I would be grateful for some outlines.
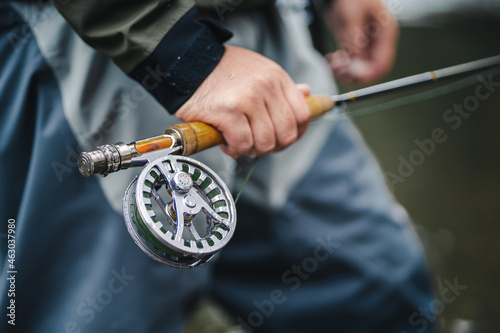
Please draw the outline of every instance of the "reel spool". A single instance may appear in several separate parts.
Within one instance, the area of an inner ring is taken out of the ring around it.
[[[123,203],[123,212],[128,231],[138,246],[151,258],[161,263],[177,268],[194,268],[208,261],[229,242],[234,232],[236,224],[236,211],[234,202],[230,192],[222,180],[210,168],[191,158],[183,156],[165,155],[149,162],[126,190]]]

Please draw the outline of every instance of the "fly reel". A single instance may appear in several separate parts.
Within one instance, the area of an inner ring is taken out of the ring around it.
[[[232,195],[222,180],[207,166],[189,157],[172,155],[164,155],[148,162],[126,191],[123,202],[123,212],[128,231],[138,246],[151,258],[166,265],[178,268],[194,268],[208,261],[229,242],[234,232],[236,224],[236,211]]]

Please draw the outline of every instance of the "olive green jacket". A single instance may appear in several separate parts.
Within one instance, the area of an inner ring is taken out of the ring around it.
[[[126,73],[141,84],[172,114],[185,103],[218,63],[225,50],[223,43],[233,35],[215,21],[199,19],[198,6],[205,12],[220,13],[228,13],[275,2],[272,0],[113,0],[52,0],[54,5],[80,37],[93,48],[107,55]]]
[[[110,0],[106,1],[98,0],[54,0],[56,7],[82,39],[92,47],[110,56],[117,65],[129,74],[136,66],[150,55],[164,37],[186,12],[195,6],[194,0]],[[222,12],[226,12],[272,2],[268,0],[197,0],[196,4],[200,7]]]

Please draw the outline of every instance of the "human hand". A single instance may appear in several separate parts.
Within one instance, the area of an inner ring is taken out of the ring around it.
[[[199,87],[189,100],[174,114],[183,121],[201,121],[209,124],[221,131],[225,142],[221,147],[224,152],[234,158],[244,155],[255,156],[281,150],[293,143],[304,133],[308,126],[310,117],[310,111],[304,96],[310,94],[310,88],[305,85],[296,85],[284,70],[277,64],[271,60],[259,54],[249,50],[233,46],[226,46],[226,50],[218,65]]]
[[[398,29],[397,24],[389,11],[380,0],[333,0],[327,8],[327,20],[339,43],[340,50],[328,55],[327,59],[332,69],[334,76],[342,82],[356,84],[369,84],[383,77],[392,67],[395,57]]]

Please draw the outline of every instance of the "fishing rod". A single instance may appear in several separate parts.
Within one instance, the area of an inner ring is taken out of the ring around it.
[[[236,208],[231,193],[220,177],[207,166],[188,156],[223,143],[222,134],[212,126],[201,122],[189,122],[169,126],[164,134],[126,144],[122,142],[98,146],[95,150],[81,153],[78,159],[78,167],[81,174],[87,177],[96,174],[103,176],[132,167],[143,167],[140,173],[127,188],[123,201],[123,213],[127,229],[135,242],[148,256],[157,261],[176,268],[194,268],[208,261],[221,249],[226,245],[233,235],[236,225]],[[500,55],[407,77],[337,95],[317,95],[305,96],[311,112],[311,119],[323,115],[337,106],[378,95],[481,70],[500,65]]]
[[[349,103],[377,96],[385,93],[398,91],[424,84],[473,72],[493,67],[500,65],[500,55],[490,57],[478,60],[445,68],[414,75],[394,80],[345,93],[331,96],[322,95],[318,96],[311,96],[313,100],[317,97],[321,100],[312,112],[312,118],[322,115],[324,112],[323,108],[329,108],[328,111],[334,107],[345,103]]]
[[[129,144],[118,143],[111,147],[81,153],[78,162],[79,169],[82,175],[88,177],[94,174],[99,174],[105,176],[113,172],[138,165],[132,162],[133,157],[157,150],[175,147],[180,147],[178,152],[185,157],[223,143],[221,133],[211,126],[200,122],[189,122],[170,126],[163,135],[133,142]],[[305,97],[311,111],[311,119],[317,118],[339,105],[353,102],[372,97],[385,93],[402,90],[419,85],[436,81],[500,65],[500,55],[458,65],[414,75],[337,95],[314,95]]]

